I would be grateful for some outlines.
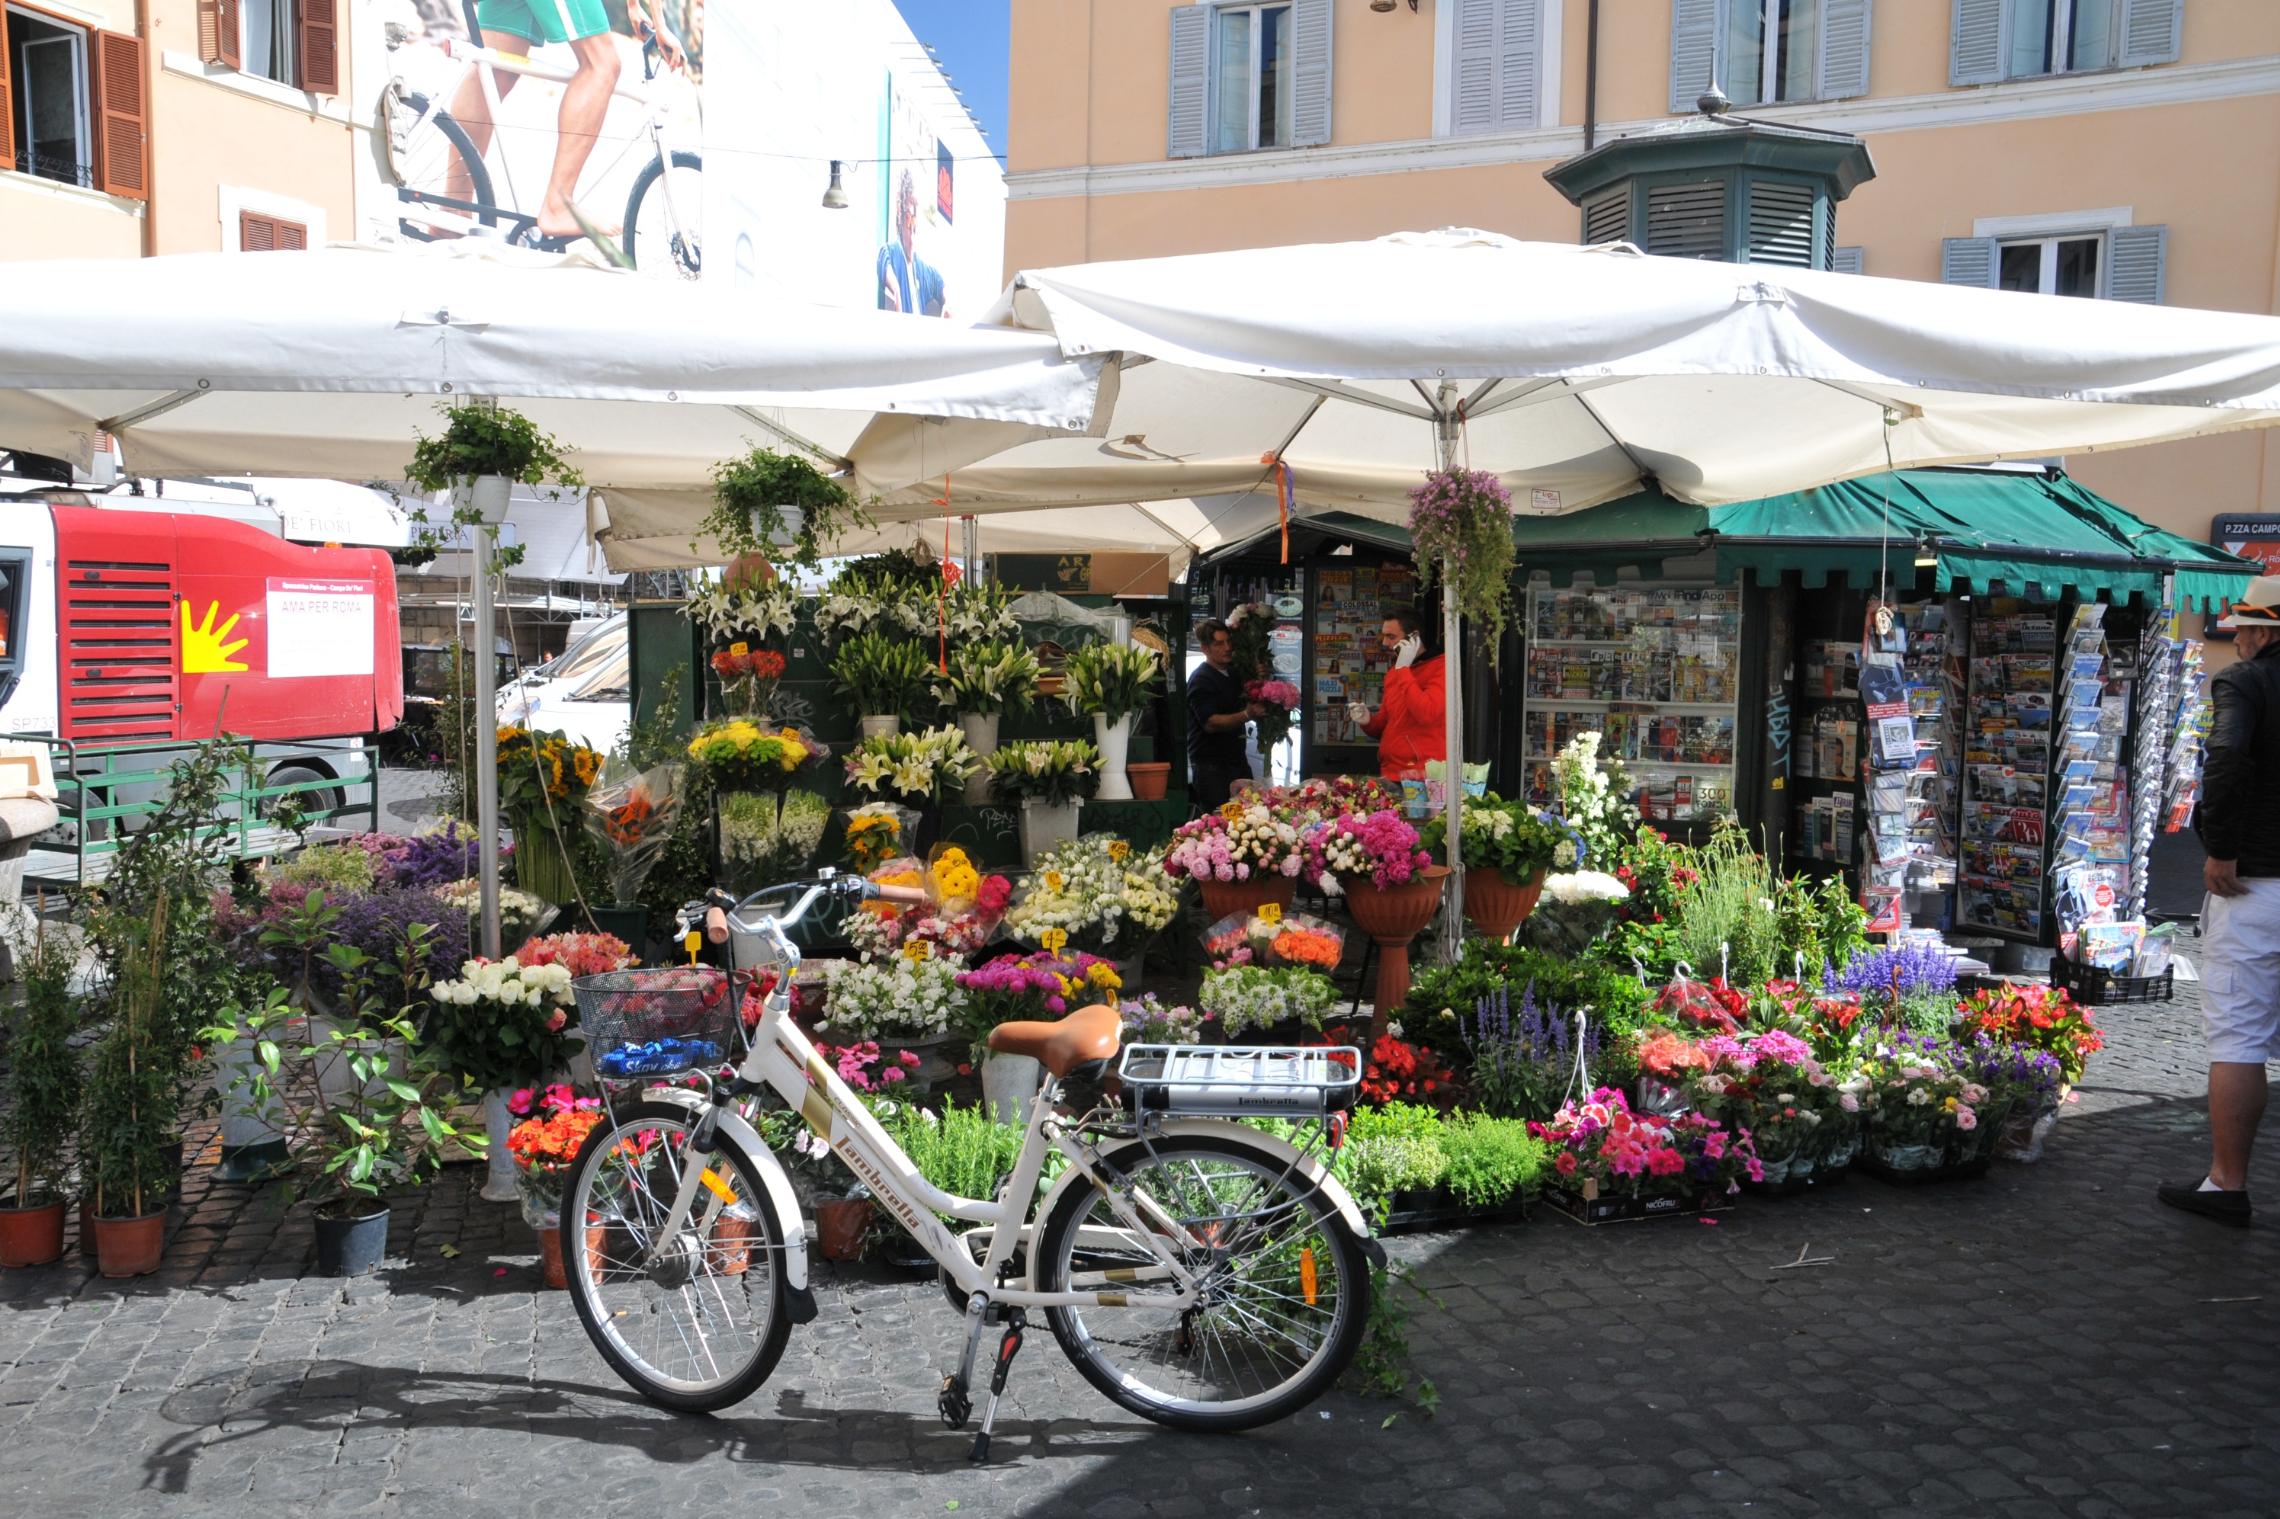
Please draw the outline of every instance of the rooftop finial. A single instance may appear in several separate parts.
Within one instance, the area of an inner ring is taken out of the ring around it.
[[[1730,110],[1731,101],[1713,79],[1703,94],[1698,97],[1697,108],[1702,114],[1712,117],[1722,116]]]

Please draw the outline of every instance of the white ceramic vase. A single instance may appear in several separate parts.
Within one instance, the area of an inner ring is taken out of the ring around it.
[[[1071,841],[1078,836],[1080,809],[1079,803],[1050,804],[1031,799],[1022,802],[1019,827],[1025,865],[1033,867],[1042,856],[1057,845]]]
[[[1101,755],[1101,782],[1095,798],[1101,801],[1125,801],[1133,798],[1126,770],[1131,732],[1134,722],[1134,714],[1125,714],[1112,722],[1103,715],[1096,713],[1093,717],[1096,745]]]
[[[454,490],[455,505],[470,509],[483,523],[495,526],[506,518],[513,481],[504,476],[486,475],[473,477]]]
[[[959,727],[968,746],[983,764],[965,784],[964,801],[969,806],[987,805],[991,797],[991,779],[986,763],[988,756],[998,748],[1000,715],[961,714],[958,718]]]
[[[858,718],[858,730],[861,738],[897,735],[900,730],[900,715],[865,715]]]
[[[997,1122],[1016,1127],[1025,1127],[1030,1119],[1033,1102],[1041,1083],[1042,1067],[1038,1060],[1025,1056],[991,1053],[983,1062],[981,1074],[985,1103],[990,1116]]]

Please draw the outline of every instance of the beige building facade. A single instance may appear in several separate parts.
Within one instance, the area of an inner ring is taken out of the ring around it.
[[[351,119],[348,59],[338,28],[351,0],[0,0],[0,259],[145,256],[149,254],[307,247],[354,234],[354,154],[370,151],[370,134]]]
[[[1542,176],[1593,144],[1659,127],[1688,112],[1713,77],[1743,115],[1862,134],[1879,172],[1836,209],[1837,266],[1874,274],[2263,313],[2280,312],[2280,0],[1282,0],[1173,5],[1169,0],[1013,0],[1007,267],[1023,267],[1379,235],[1456,224],[1541,240],[1581,241],[1582,217]],[[2202,539],[2216,514],[2280,512],[2280,437],[2256,432],[2065,461],[2078,478],[2160,524]]]

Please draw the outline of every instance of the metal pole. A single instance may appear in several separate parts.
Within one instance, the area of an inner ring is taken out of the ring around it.
[[[1461,624],[1455,581],[1456,565],[1445,561],[1441,571],[1444,650],[1446,862],[1450,870],[1443,899],[1441,945],[1442,962],[1454,964],[1461,954],[1463,934],[1463,874],[1461,852],[1464,759]],[[1440,388],[1435,429],[1437,459],[1441,470],[1453,467],[1458,447],[1458,421],[1455,410],[1456,386],[1445,381]]]
[[[965,579],[970,584],[979,584],[981,576],[981,558],[979,548],[978,518],[970,514],[962,517],[962,552]]]
[[[497,771],[495,617],[492,578],[492,527],[480,522],[471,528],[473,547],[473,618],[478,646],[475,652],[475,712],[474,719],[480,884],[479,953],[486,959],[498,959],[501,951],[498,790]]]

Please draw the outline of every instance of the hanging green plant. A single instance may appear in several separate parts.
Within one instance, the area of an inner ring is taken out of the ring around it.
[[[749,453],[713,465],[714,505],[699,525],[702,532],[711,535],[723,557],[765,552],[798,566],[813,567],[820,564],[825,549],[846,531],[871,525],[870,515],[843,485],[825,475],[805,458],[755,447]]]
[[[433,524],[425,507],[414,507],[409,514],[418,527],[411,550],[429,557],[453,541],[458,529],[480,524],[483,518],[463,489],[479,478],[496,477],[526,485],[547,487],[553,496],[584,487],[584,477],[570,464],[563,444],[521,413],[485,402],[468,402],[441,407],[445,427],[438,437],[418,433],[413,457],[406,467],[405,479],[425,492],[455,492],[449,529]],[[523,561],[524,544],[495,546],[493,568],[503,573]]]
[[[1429,473],[1423,484],[1411,491],[1412,512],[1408,524],[1420,577],[1430,581],[1451,575],[1460,612],[1472,620],[1494,659],[1508,619],[1515,554],[1510,493],[1496,475],[1484,471],[1442,470]]]

